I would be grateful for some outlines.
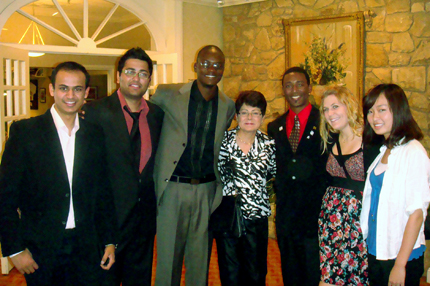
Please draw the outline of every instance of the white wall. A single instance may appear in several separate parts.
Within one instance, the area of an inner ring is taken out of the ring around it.
[[[223,46],[223,36],[222,32],[223,28],[223,14],[221,8],[207,6],[190,3],[183,3],[183,65],[184,83],[191,79],[197,78],[193,70],[193,63],[194,63],[197,51],[203,46],[211,44],[219,46],[222,50]]]

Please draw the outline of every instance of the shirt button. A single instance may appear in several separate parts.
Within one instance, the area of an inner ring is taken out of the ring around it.
[[[139,203],[141,200],[141,198],[138,198]]]
[[[292,159],[292,162],[295,163],[296,161],[296,159]]]
[[[69,197],[69,193],[67,193],[66,192],[65,197]]]
[[[177,162],[178,161],[174,161],[173,164],[176,164]]]
[[[66,222],[64,221],[61,223],[64,225],[66,225]]]
[[[139,179],[139,183],[141,183],[141,179]]]
[[[165,178],[165,182],[168,182],[170,180],[166,179]]]
[[[187,145],[184,143],[181,145],[184,147]]]
[[[297,178],[294,176],[292,176],[292,179],[295,180]]]

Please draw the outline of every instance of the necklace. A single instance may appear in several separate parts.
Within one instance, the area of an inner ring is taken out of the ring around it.
[[[249,143],[250,142],[246,142],[241,139],[237,133],[236,137],[239,141],[243,143],[243,144],[250,145],[254,142],[253,141]]]

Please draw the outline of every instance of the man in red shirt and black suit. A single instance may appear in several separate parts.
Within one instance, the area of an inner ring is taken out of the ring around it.
[[[311,91],[310,78],[304,69],[297,67],[293,67],[284,72],[282,84],[285,97],[289,105],[289,110],[284,114],[268,125],[268,134],[275,140],[276,148],[277,174],[274,185],[277,197],[276,222],[278,244],[280,249],[284,285],[318,285],[320,279],[319,260],[318,225],[318,219],[323,195],[327,186],[327,174],[325,170],[326,156],[322,155],[321,140],[319,130],[320,114],[318,109],[310,104],[309,95]]]

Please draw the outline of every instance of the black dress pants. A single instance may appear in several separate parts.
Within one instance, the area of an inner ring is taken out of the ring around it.
[[[100,251],[96,246],[91,247],[85,243],[81,236],[77,235],[75,230],[65,230],[64,238],[59,243],[58,251],[54,254],[52,251],[53,246],[43,246],[43,248],[36,246],[29,246],[29,249],[33,256],[33,258],[40,268],[31,274],[25,274],[25,278],[28,286],[40,286],[44,285],[61,286],[96,286],[101,285],[102,276],[104,271],[100,266],[101,256]]]
[[[319,256],[319,244],[318,237],[310,238],[303,235],[284,234],[284,233],[277,232],[277,238],[281,256],[281,266],[284,285],[297,286],[314,286],[319,284],[320,279]]]
[[[117,286],[121,285],[126,286],[138,285],[140,286],[151,285],[154,239],[154,235],[146,236],[134,236],[135,240],[127,244],[124,249],[120,250],[116,255],[115,262],[112,267],[108,272],[104,280],[103,286]]]
[[[368,254],[368,262],[369,266],[368,271],[369,275],[370,285],[375,286],[384,285],[382,286],[388,285],[389,277],[391,271],[395,263],[395,260],[377,260],[375,256]],[[407,262],[406,269],[406,273],[405,286],[420,286],[420,279],[424,271],[424,254],[418,258]]]
[[[221,284],[226,286],[247,285],[254,286],[265,285],[267,270],[268,225],[268,217],[250,220],[245,220],[246,234],[238,238],[232,236],[230,232],[226,232],[222,233],[218,232],[214,233],[216,241]]]

